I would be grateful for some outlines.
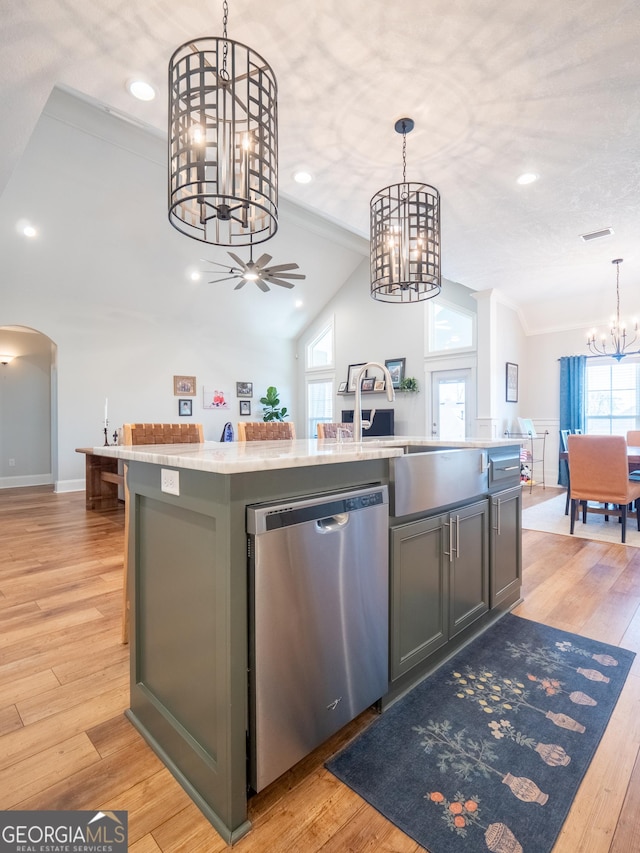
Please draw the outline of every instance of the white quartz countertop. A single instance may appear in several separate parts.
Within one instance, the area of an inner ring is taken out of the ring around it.
[[[518,444],[512,439],[489,440],[471,439],[454,443],[434,440],[418,436],[396,436],[387,438],[365,438],[362,442],[308,439],[247,442],[205,442],[201,444],[119,446],[100,446],[91,449],[94,454],[131,461],[224,474],[230,474],[362,461],[403,456],[407,446],[437,449],[491,448]]]

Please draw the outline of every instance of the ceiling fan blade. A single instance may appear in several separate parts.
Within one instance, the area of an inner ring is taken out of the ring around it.
[[[298,269],[299,265],[296,263],[288,263],[286,264],[275,265],[266,269],[265,272],[279,272],[281,271]]]
[[[304,280],[307,276],[304,274],[299,274],[293,273],[283,272],[281,273],[275,273],[276,277],[287,279]],[[275,274],[271,271],[265,271],[264,277],[268,278]]]
[[[270,283],[287,288],[291,289],[295,286],[294,284],[286,281],[281,280],[277,278],[269,276],[267,279]]]
[[[228,276],[227,276],[223,278],[211,280],[206,283],[219,283],[237,278],[239,276],[236,274]]]
[[[270,289],[264,280],[258,279],[255,282],[258,287],[264,292],[268,292]]]
[[[265,253],[255,262],[254,267],[260,270],[262,270],[265,266],[272,258],[272,256],[266,253]]]
[[[243,271],[247,269],[247,263],[245,263],[242,259],[232,252],[228,252],[228,253],[232,258],[240,267]]]
[[[238,290],[242,288],[247,282],[244,278],[241,278],[239,282],[235,287],[234,290]]]

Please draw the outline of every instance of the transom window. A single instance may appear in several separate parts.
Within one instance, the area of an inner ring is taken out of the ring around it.
[[[475,316],[469,312],[459,307],[455,307],[439,301],[430,303],[428,307],[428,325],[427,350],[432,353],[462,350],[468,350],[475,347]]]

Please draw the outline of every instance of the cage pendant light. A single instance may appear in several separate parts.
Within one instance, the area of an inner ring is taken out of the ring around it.
[[[182,233],[208,244],[239,247],[264,242],[276,234],[278,196],[277,84],[273,70],[263,58],[250,48],[227,37],[228,3],[223,1],[223,36],[200,38],[181,45],[172,55],[169,66],[169,221]]]
[[[370,239],[371,297],[381,301],[399,303],[419,302],[437,296],[441,289],[440,252],[440,198],[438,190],[426,183],[406,182],[406,135],[415,127],[412,118],[402,118],[395,123],[395,130],[403,136],[403,183],[388,186],[376,193],[370,202]]]

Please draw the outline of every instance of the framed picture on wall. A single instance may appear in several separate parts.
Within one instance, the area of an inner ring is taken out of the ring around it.
[[[182,376],[174,375],[173,379],[174,387],[174,396],[195,396],[196,392],[196,376]]]
[[[385,365],[389,371],[392,381],[393,389],[399,389],[404,378],[406,358],[398,358],[396,359],[389,359],[385,360]]]
[[[355,392],[356,388],[356,382],[358,374],[361,368],[366,364],[364,363],[350,364],[348,367],[347,392]],[[364,378],[367,376],[367,372],[365,371],[362,378]]]
[[[178,399],[178,412],[179,416],[192,416],[192,399]]]
[[[249,398],[253,396],[253,382],[236,382],[236,393],[237,397],[249,397]]]
[[[506,362],[506,402],[518,402],[518,364]]]
[[[251,415],[251,400],[239,400],[239,411],[240,415]]]

